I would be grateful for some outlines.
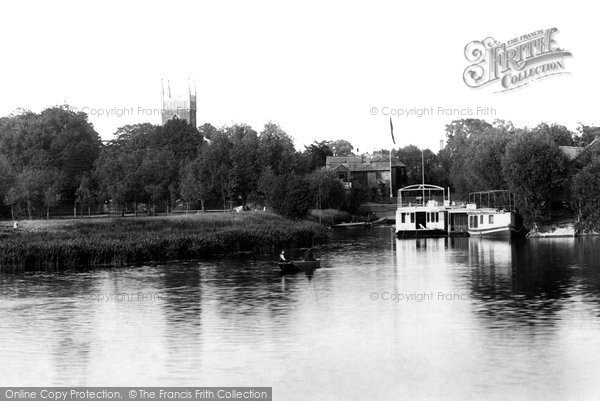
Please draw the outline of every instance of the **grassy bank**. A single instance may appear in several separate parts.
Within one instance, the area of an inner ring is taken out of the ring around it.
[[[167,260],[213,256],[241,252],[272,252],[284,247],[296,247],[309,246],[326,241],[327,231],[321,225],[306,221],[292,221],[271,213],[257,212],[235,214],[228,213],[187,215],[150,218],[127,218],[75,220],[22,221],[16,231],[6,222],[0,233],[0,270],[61,270],[73,267],[91,267],[103,265],[118,265],[154,260]]]

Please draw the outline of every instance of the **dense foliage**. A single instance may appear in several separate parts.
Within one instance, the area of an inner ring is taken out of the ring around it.
[[[575,208],[578,212],[578,217],[577,228],[581,230],[593,231],[600,232],[600,159],[596,159],[575,175],[572,186],[573,196],[573,203]]]
[[[60,210],[63,214],[75,210],[82,214],[103,211],[138,213],[141,206],[144,213],[170,212],[177,208],[196,209],[228,209],[239,206],[248,209],[271,208],[282,215],[293,218],[303,218],[310,209],[339,209],[355,212],[362,202],[377,200],[386,194],[361,186],[356,180],[348,192],[334,174],[323,169],[327,156],[350,156],[359,152],[345,139],[315,141],[300,151],[296,150],[293,139],[278,125],[268,122],[259,133],[244,123],[217,128],[209,124],[196,128],[181,120],[174,119],[161,126],[146,124],[125,125],[117,130],[112,140],[103,144],[84,113],[78,113],[65,106],[47,109],[38,114],[26,111],[0,119],[0,212],[7,216],[49,216],[52,209]],[[595,189],[583,190],[583,182],[594,180],[598,171],[592,167],[598,152],[586,150],[593,147],[600,128],[581,124],[575,133],[560,125],[543,123],[533,128],[516,128],[509,122],[497,120],[492,123],[476,119],[455,120],[447,125],[445,146],[437,153],[411,145],[395,149],[392,153],[406,168],[403,184],[429,183],[453,188],[455,199],[465,199],[469,192],[497,189],[509,189],[515,193],[518,209],[529,223],[543,221],[553,207],[571,205],[588,225],[597,225],[593,212]],[[560,146],[587,148],[575,161],[564,156],[569,152]],[[382,150],[380,154],[387,156],[389,150]]]

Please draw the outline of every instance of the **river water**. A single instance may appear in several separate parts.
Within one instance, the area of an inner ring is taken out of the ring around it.
[[[515,243],[468,238],[396,240],[390,227],[332,231],[330,243],[315,251],[323,266],[311,276],[303,274],[281,277],[267,257],[210,261],[190,261],[91,271],[0,276],[0,386],[176,386],[272,386],[275,400],[341,400],[446,399],[600,399],[600,238],[537,239]]]

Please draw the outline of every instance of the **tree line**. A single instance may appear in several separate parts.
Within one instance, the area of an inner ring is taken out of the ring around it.
[[[512,123],[500,120],[491,123],[477,119],[455,120],[447,125],[445,146],[436,154],[428,150],[424,150],[425,172],[426,182],[452,188],[457,199],[467,200],[467,193],[472,192],[499,189],[509,189],[515,196],[517,209],[527,224],[544,223],[562,216],[576,217],[580,228],[591,229],[600,227],[600,160],[600,142],[588,147],[600,132],[600,128],[581,124],[574,133],[562,125],[542,123],[532,128],[516,128]],[[414,145],[396,150],[395,155],[406,164],[409,183],[421,182],[420,151]],[[566,156],[571,151],[572,157]]]
[[[275,123],[267,123],[259,133],[248,125],[238,124],[217,128],[208,123],[196,129],[184,120],[172,119],[162,126],[147,123],[123,126],[116,131],[111,140],[103,143],[84,113],[63,106],[50,108],[40,113],[24,111],[0,119],[0,192],[3,214],[12,218],[41,216],[50,217],[50,212],[89,214],[109,209],[138,214],[138,205],[145,205],[147,213],[170,212],[177,207],[227,209],[233,205],[251,206],[268,205],[284,216],[301,217],[314,207],[341,208],[355,207],[351,197],[347,197],[342,183],[330,173],[322,170],[327,156],[333,155],[333,150],[353,147],[346,141],[316,141],[297,152],[292,138]]]
[[[336,208],[355,212],[365,200],[377,200],[377,193],[353,181],[352,191],[346,191],[336,176],[324,169],[326,157],[354,155],[354,147],[346,140],[316,141],[299,151],[295,148],[293,138],[275,123],[266,123],[260,133],[244,123],[216,128],[209,123],[197,128],[182,120],[172,119],[162,126],[147,123],[123,126],[116,131],[111,140],[103,143],[85,114],[63,106],[50,108],[38,113],[23,111],[0,119],[0,213],[11,218],[42,216],[49,217],[51,212],[64,214],[74,211],[80,214],[111,210],[138,214],[138,205],[144,205],[146,213],[170,212],[177,208],[194,209],[227,209],[232,206],[255,207],[268,206],[287,217],[303,217],[313,208]],[[428,149],[423,150],[425,182],[453,189],[455,199],[464,198],[470,192],[495,189],[509,189],[515,194],[518,210],[530,224],[547,220],[555,210],[567,210],[577,214],[580,226],[590,229],[600,226],[600,161],[593,150],[573,160],[567,157],[560,146],[584,147],[593,142],[600,128],[582,125],[574,133],[560,125],[543,123],[533,128],[516,128],[511,122],[462,119],[447,124],[445,147],[436,153]],[[407,166],[403,184],[409,185],[422,182],[421,149],[410,144],[391,153]]]

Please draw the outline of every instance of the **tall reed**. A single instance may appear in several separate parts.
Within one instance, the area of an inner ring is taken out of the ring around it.
[[[327,238],[327,231],[323,226],[309,221],[292,221],[271,213],[253,212],[236,214],[207,214],[144,218],[120,218],[62,222],[36,230],[8,231],[0,233],[0,271],[61,270],[74,267],[89,268],[105,265],[117,266],[144,261],[167,260],[206,257],[242,252],[266,252],[285,247],[303,247],[325,242]]]

